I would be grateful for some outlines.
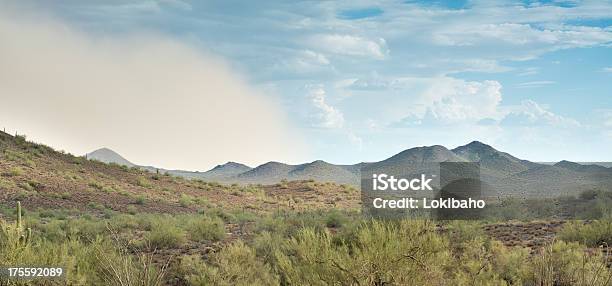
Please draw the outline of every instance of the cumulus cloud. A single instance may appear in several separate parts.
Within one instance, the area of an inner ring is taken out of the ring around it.
[[[467,81],[449,78],[443,78],[429,88],[424,94],[425,101],[428,101],[428,111],[434,118],[445,121],[479,120],[485,118],[494,118],[499,116],[498,106],[502,99],[501,91],[502,85],[496,81],[484,81],[480,82],[474,81]]]
[[[380,76],[374,72],[368,77],[361,78],[353,80],[346,83],[349,83],[343,87],[355,90],[372,90],[370,91],[379,90],[383,90],[391,88],[396,84],[394,81]]]
[[[513,107],[511,111],[505,116],[501,122],[501,125],[506,126],[532,126],[545,125],[561,127],[576,127],[580,126],[580,123],[573,119],[564,117],[553,113],[543,106],[532,100],[523,100],[520,106]]]
[[[308,96],[313,106],[315,107],[316,111],[312,116],[314,120],[313,125],[317,127],[331,129],[335,129],[342,128],[344,124],[344,116],[342,112],[336,108],[327,103],[326,98],[326,94],[325,90],[321,87],[316,87],[310,91]]]
[[[271,97],[260,93],[229,68],[222,59],[201,52],[189,46],[165,36],[148,33],[128,33],[120,35],[88,36],[65,23],[39,15],[29,17],[15,10],[5,9],[0,14],[0,116],[0,122],[7,127],[36,140],[78,154],[82,154],[103,146],[114,149],[136,163],[157,165],[162,167],[202,170],[228,160],[234,160],[254,165],[271,159],[292,162],[302,161],[305,150],[299,137],[289,125],[280,105]],[[322,100],[316,101],[323,110],[329,107]],[[327,119],[335,119],[333,114]]]
[[[307,44],[311,45],[320,50],[335,54],[351,56],[355,56],[368,57],[379,60],[383,59],[388,55],[389,51],[387,47],[386,42],[383,38],[373,39],[368,39],[358,36],[352,35],[330,34],[322,34],[313,36],[308,39]]]

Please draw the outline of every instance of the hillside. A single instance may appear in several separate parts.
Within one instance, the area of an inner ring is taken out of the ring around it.
[[[300,208],[330,208],[334,207],[351,208],[357,207],[358,193],[345,186],[304,181],[289,182],[285,184],[232,186],[200,180],[190,180],[169,174],[150,172],[139,168],[108,164],[58,152],[46,146],[29,142],[23,137],[15,137],[0,131],[0,207],[13,207],[16,201],[22,201],[25,208],[34,209],[70,210],[84,210],[102,215],[110,211],[128,212],[177,213],[193,213],[206,208],[249,209],[253,211],[268,211],[274,209],[296,207],[289,204],[292,199],[309,198]],[[216,168],[222,173],[229,170],[244,169],[243,165],[231,164]]]

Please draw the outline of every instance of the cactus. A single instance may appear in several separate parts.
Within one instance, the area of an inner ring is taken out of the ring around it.
[[[22,213],[21,204],[18,200],[17,205],[17,229],[21,229],[22,225]]]
[[[25,228],[22,219],[22,212],[21,203],[17,201],[17,208],[16,206],[17,214],[17,219],[13,227],[9,226],[3,226],[0,228],[0,232],[2,232],[2,236],[6,237],[16,247],[24,247],[30,244],[32,237],[32,232],[31,228]]]

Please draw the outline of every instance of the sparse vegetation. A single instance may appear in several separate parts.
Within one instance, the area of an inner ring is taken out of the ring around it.
[[[577,221],[567,223],[559,234],[559,239],[570,242],[577,242],[590,247],[607,247],[612,246],[612,220],[599,220],[588,223]]]
[[[9,174],[11,176],[20,176],[24,174],[24,172],[22,168],[18,167],[12,167],[9,171],[8,175]]]
[[[611,263],[608,248],[612,235],[612,226],[609,215],[610,192],[593,190],[574,197],[569,196],[555,201],[570,214],[588,221],[554,222],[549,221],[500,223],[476,221],[435,222],[415,219],[387,220],[365,219],[359,214],[359,192],[351,186],[311,181],[283,181],[276,185],[223,185],[219,183],[157,175],[138,169],[79,159],[18,138],[13,139],[0,133],[1,160],[0,165],[0,266],[17,265],[59,265],[67,269],[67,285],[165,285],[175,283],[194,285],[602,285],[610,285],[612,274],[607,264]],[[521,201],[505,200],[491,217],[496,220],[513,217],[528,221],[549,214],[548,201],[537,199]],[[537,242],[525,241],[524,236],[536,237]],[[19,210],[17,200],[29,208]],[[43,280],[33,280],[32,285],[44,284]]]
[[[146,201],[146,197],[142,195],[138,196],[137,195],[135,203],[139,205],[144,205]]]
[[[0,189],[7,189],[16,187],[16,184],[11,180],[5,179],[0,177]]]
[[[178,202],[183,207],[188,207],[192,205],[194,201],[194,199],[192,196],[183,194],[180,198]]]
[[[184,231],[176,226],[175,221],[169,218],[162,217],[155,220],[151,223],[151,230],[148,234],[146,238],[153,248],[174,248],[178,247],[186,241],[186,235]]]
[[[152,183],[145,178],[143,177],[139,177],[137,180],[136,184],[141,187],[146,188],[150,188],[154,185]]]
[[[224,225],[225,226],[224,222],[220,219],[216,217],[202,216],[194,216],[187,225],[187,229],[191,240],[200,242],[207,241],[218,241],[224,238],[226,234]]]

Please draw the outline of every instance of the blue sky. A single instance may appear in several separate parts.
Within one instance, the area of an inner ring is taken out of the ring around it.
[[[307,146],[305,160],[322,159],[336,163],[380,160],[409,147],[438,144],[452,148],[477,139],[522,158],[537,161],[553,161],[564,159],[579,161],[612,161],[612,5],[611,1],[248,1],[150,1],[29,1],[23,6],[49,13],[95,37],[113,37],[138,32],[160,33],[207,53],[221,57],[252,86],[279,102],[291,128],[300,134]]]

